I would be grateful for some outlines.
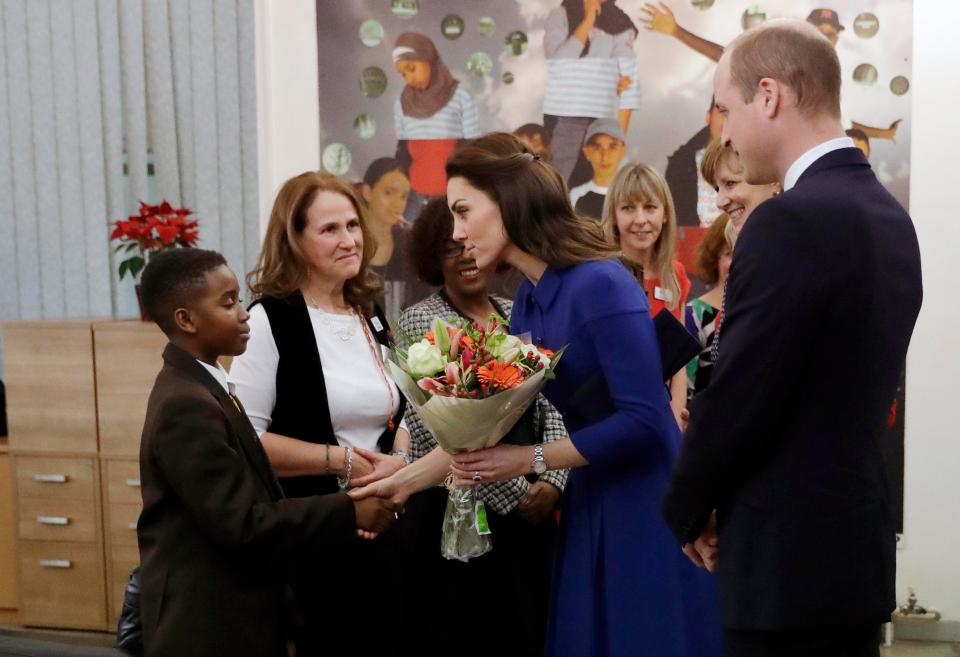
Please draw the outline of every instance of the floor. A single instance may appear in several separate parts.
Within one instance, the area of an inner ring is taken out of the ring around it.
[[[125,657],[123,653],[112,648],[113,636],[109,634],[90,632],[60,632],[31,630],[0,626],[0,657]],[[897,642],[890,648],[881,648],[881,657],[960,657],[960,644],[911,642]]]

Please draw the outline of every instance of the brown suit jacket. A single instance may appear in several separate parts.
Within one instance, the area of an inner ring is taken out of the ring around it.
[[[141,604],[146,655],[177,657],[227,655],[231,657],[286,655],[285,571],[288,559],[299,552],[318,556],[321,551],[354,535],[355,517],[352,502],[343,494],[285,500],[261,444],[240,405],[191,355],[170,343],[163,353],[164,364],[149,399],[140,452],[143,508],[137,527],[141,559]]]

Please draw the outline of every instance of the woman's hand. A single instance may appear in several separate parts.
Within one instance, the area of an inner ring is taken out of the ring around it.
[[[456,486],[471,486],[481,483],[487,483],[515,478],[531,472],[534,458],[534,450],[532,446],[500,445],[492,448],[459,454],[453,456],[451,470],[454,476]]]
[[[537,481],[531,485],[524,496],[518,504],[518,512],[523,520],[533,525],[537,525],[543,522],[555,508],[560,498],[560,491],[552,484],[545,481]]]
[[[403,488],[395,475],[379,480],[361,487],[355,488],[348,491],[348,495],[355,501],[373,497],[389,500],[400,508],[405,504],[410,495],[408,491]]]
[[[363,478],[374,472],[374,464],[361,453],[364,450],[360,450],[353,448],[352,463],[350,484],[352,485],[359,478]],[[347,453],[345,448],[339,448],[341,452],[339,467],[335,467],[336,474],[342,477],[347,475]]]
[[[354,448],[355,455],[354,474],[350,481],[350,487],[362,487],[390,476],[405,466],[406,462],[402,456],[392,456],[359,448]],[[371,465],[370,471],[358,474],[356,467],[358,455]]]

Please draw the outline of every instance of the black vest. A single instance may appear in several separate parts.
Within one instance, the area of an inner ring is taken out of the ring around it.
[[[338,445],[333,429],[324,377],[313,328],[303,296],[297,292],[285,298],[263,297],[250,306],[262,304],[268,317],[279,355],[276,377],[276,401],[267,431],[312,443]],[[339,488],[335,475],[313,475],[281,478],[280,482],[286,497],[303,497],[337,492]],[[389,347],[390,329],[380,308],[376,306],[373,317],[367,319],[369,329],[379,344]],[[395,435],[406,406],[406,399],[398,392],[400,403],[394,418],[394,430],[386,428],[377,441],[383,454],[391,451]]]

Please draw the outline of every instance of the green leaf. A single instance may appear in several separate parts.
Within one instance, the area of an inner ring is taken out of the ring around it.
[[[133,242],[127,245],[126,246],[126,252],[130,252],[134,250],[139,246],[137,242]]]
[[[119,279],[123,279],[124,276],[127,272],[129,268],[130,260],[126,260],[121,262],[119,266]]]
[[[129,268],[132,277],[135,279],[139,274],[144,267],[146,263],[145,259],[141,256],[135,256],[131,258],[126,262],[130,263]]]

